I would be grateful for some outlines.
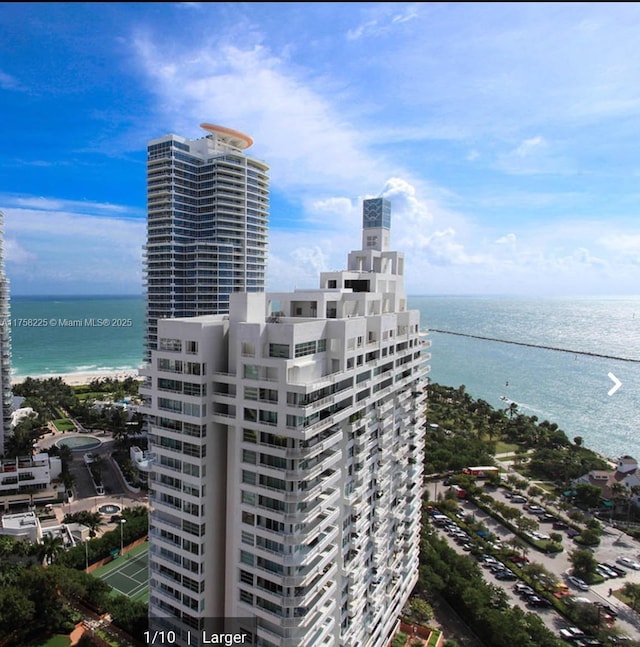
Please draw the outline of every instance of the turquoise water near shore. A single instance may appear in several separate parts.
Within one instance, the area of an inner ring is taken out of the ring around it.
[[[123,371],[136,369],[142,364],[144,328],[144,300],[141,296],[93,297],[30,297],[11,296],[11,323],[13,376],[17,378],[50,374]]]
[[[409,296],[409,308],[420,310],[423,329],[431,328],[576,351],[570,353],[431,332],[431,380],[456,387],[463,384],[474,398],[483,398],[495,407],[506,407],[503,397],[516,402],[523,413],[557,422],[570,439],[581,435],[587,446],[609,457],[628,453],[640,459],[640,297],[513,298],[484,297]],[[13,371],[16,377],[66,373],[132,370],[143,364],[144,300],[142,296],[108,297],[11,297]],[[607,373],[612,372],[623,384],[613,396],[607,395],[613,384]],[[582,352],[638,360],[633,362],[586,355]],[[109,325],[97,325],[98,320],[108,321]]]

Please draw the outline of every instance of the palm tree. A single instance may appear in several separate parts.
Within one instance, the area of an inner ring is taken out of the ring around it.
[[[39,549],[38,554],[39,559],[46,565],[53,563],[57,557],[64,549],[64,543],[62,538],[59,535],[47,534],[43,536]]]
[[[631,521],[630,520],[630,515],[632,506],[634,503],[633,498],[640,495],[640,485],[635,485],[630,488],[627,500],[628,507],[627,510],[627,522]]]
[[[95,537],[99,528],[103,525],[104,521],[100,513],[98,512],[83,511],[78,514],[76,520],[80,523],[84,525],[89,528],[90,532],[90,537]]]
[[[636,584],[629,582],[623,586],[622,593],[631,600],[633,609],[636,610],[637,601],[640,599],[640,584]]]
[[[628,491],[626,487],[622,482],[616,481],[611,486],[611,498],[613,499],[615,508],[624,500],[628,497]]]

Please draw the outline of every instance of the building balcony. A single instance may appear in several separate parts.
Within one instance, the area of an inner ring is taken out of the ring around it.
[[[227,426],[234,424],[237,418],[236,413],[225,413],[217,411],[213,411],[211,415],[211,419],[213,422]]]
[[[312,557],[318,554],[322,554],[326,552],[333,552],[336,547],[329,545],[336,540],[338,532],[336,526],[319,535],[317,543],[312,546],[304,546],[294,553],[283,556],[283,564],[287,566],[302,566],[309,563]]]
[[[324,432],[310,438],[306,442],[306,447],[293,448],[287,449],[286,454],[287,458],[303,458],[310,459],[337,444],[341,441],[343,434],[342,430],[338,427],[332,429],[328,429]]]
[[[258,638],[267,640],[271,643],[277,645],[280,647],[299,647],[301,639],[305,634],[305,630],[303,629],[299,631],[282,630],[278,633],[275,627],[273,631],[266,627],[264,622],[258,624],[257,633]],[[268,624],[272,626],[272,620]]]
[[[285,512],[282,516],[284,523],[302,523],[314,517],[325,512],[329,509],[335,508],[338,504],[340,493],[337,489],[329,490],[320,494],[314,504],[305,510],[290,512]]]
[[[353,619],[361,615],[365,608],[367,587],[362,581],[353,587],[349,586],[348,614],[349,618]]]
[[[295,481],[312,481],[321,476],[326,471],[336,466],[342,459],[342,454],[338,451],[328,451],[325,456],[321,456],[317,463],[311,465],[305,468],[301,468],[294,470],[288,470],[284,471],[285,479]]]
[[[326,551],[316,555],[314,559],[307,565],[299,569],[296,575],[279,577],[279,581],[286,587],[301,587],[310,585],[318,576],[319,572],[323,574],[330,573],[330,579],[335,579],[337,570],[335,553],[332,551]],[[274,574],[270,572],[270,576],[273,578]],[[258,570],[263,571],[265,570],[257,567]]]

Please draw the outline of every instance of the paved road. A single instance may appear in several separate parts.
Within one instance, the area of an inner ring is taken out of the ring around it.
[[[111,433],[104,434],[62,433],[58,432],[53,436],[48,436],[40,439],[39,444],[44,451],[62,438],[81,437],[85,438],[90,435],[102,441],[100,447],[89,451],[104,458],[104,469],[102,473],[102,478],[106,493],[102,495],[97,495],[87,468],[83,459],[84,451],[73,451],[73,460],[70,466],[71,473],[75,476],[74,491],[74,500],[69,503],[53,505],[60,522],[66,513],[78,512],[87,510],[96,512],[100,506],[109,503],[114,503],[124,507],[134,507],[140,505],[148,505],[148,497],[144,494],[131,492],[127,487],[114,464],[111,455],[114,441]]]

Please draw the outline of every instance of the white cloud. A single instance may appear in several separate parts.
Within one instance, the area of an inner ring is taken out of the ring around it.
[[[367,13],[373,13],[374,17],[347,31],[346,37],[348,41],[353,41],[372,36],[377,37],[390,33],[394,26],[411,21],[419,17],[420,13],[419,11],[421,3],[412,3],[404,5],[397,3],[376,3],[372,6],[367,6]]]
[[[600,237],[599,242],[620,261],[640,264],[640,233],[634,233],[612,232]]]
[[[11,90],[19,88],[19,82],[12,76],[0,70],[0,88],[6,90]]]
[[[25,196],[12,201],[39,205],[39,209],[19,207],[4,208],[4,223],[6,258],[6,272],[15,294],[43,293],[53,289],[60,292],[71,293],[83,285],[96,293],[142,293],[142,247],[145,237],[146,224],[144,220],[135,220],[127,217],[109,216],[96,217],[95,212],[102,212],[105,208],[115,212],[128,211],[123,206],[75,203],[80,207],[84,206],[86,213],[57,209],[58,200]]]
[[[515,249],[517,242],[517,236],[513,233],[509,233],[495,240],[495,243],[499,245],[503,245],[510,248]]]
[[[308,214],[308,222],[323,225],[325,229],[334,228],[344,230],[345,223],[349,223],[355,225],[355,215],[357,210],[351,199],[343,197],[332,197],[330,198],[313,201],[309,206],[307,210]]]
[[[415,187],[408,181],[397,177],[389,179],[386,183],[380,195],[393,203],[393,213],[399,215],[404,222],[412,226],[422,227],[432,222],[433,217],[425,201],[419,198]],[[397,219],[392,217],[392,222]]]
[[[361,198],[380,194],[392,200],[392,248],[406,253],[408,293],[423,293],[438,284],[468,291],[514,291],[514,286],[541,289],[542,280],[550,288],[573,285],[583,290],[585,274],[617,268],[604,242],[597,243],[596,226],[579,226],[576,204],[588,198],[580,187],[530,186],[522,179],[516,190],[508,184],[510,175],[572,174],[581,168],[572,138],[561,129],[581,112],[581,101],[610,99],[618,104],[601,110],[630,109],[633,97],[622,81],[634,78],[633,70],[615,69],[614,93],[595,83],[562,35],[575,27],[575,38],[584,45],[602,38],[602,25],[583,16],[581,29],[570,10],[558,6],[552,16],[533,6],[525,10],[527,18],[510,6],[494,15],[490,25],[483,10],[470,6],[425,7],[421,4],[401,6],[389,4],[358,10],[359,23],[348,33],[348,50],[339,50],[332,64],[325,51],[321,68],[315,64],[320,36],[305,59],[301,42],[279,43],[281,55],[263,43],[274,43],[250,29],[247,38],[232,45],[223,37],[178,53],[159,40],[136,38],[140,66],[157,101],[157,112],[169,131],[196,138],[199,122],[210,121],[248,132],[256,142],[251,152],[270,164],[272,189],[300,207],[294,232],[282,231],[272,213],[267,289],[284,290],[303,285],[315,287],[319,270],[344,268],[347,252],[360,246]],[[485,175],[447,179],[444,172],[438,175],[448,191],[427,180],[430,168],[437,175],[437,161],[459,173],[449,160],[463,161],[465,157]],[[417,27],[391,46],[385,36],[409,23]],[[463,37],[448,41],[449,20],[463,27]],[[596,75],[601,83],[607,78],[603,71],[613,63],[604,52]],[[374,69],[378,94],[363,80]],[[600,118],[596,111],[580,117],[583,126]],[[410,146],[431,139],[428,150]],[[452,205],[466,208],[471,217],[452,210]],[[376,36],[385,47],[370,48]],[[455,150],[436,147],[455,141]],[[632,247],[624,258],[634,259]],[[559,61],[556,48],[566,53]],[[460,21],[461,12],[473,14]],[[537,219],[534,210],[547,214]],[[349,61],[339,59],[348,51]],[[532,45],[523,51],[522,41]],[[416,85],[416,69],[422,81]]]
[[[5,238],[4,245],[4,256],[6,264],[14,264],[19,265],[31,263],[37,259],[35,254],[27,250],[16,240],[12,238]]]
[[[245,49],[219,44],[205,47],[182,56],[170,55],[166,49],[140,38],[136,42],[141,64],[150,81],[150,90],[156,93],[166,119],[170,120],[177,133],[196,136],[195,125],[207,120],[245,131],[255,139],[255,148],[250,152],[268,161],[273,182],[291,193],[298,191],[308,192],[331,184],[335,192],[349,188],[357,194],[369,186],[382,183],[385,176],[384,166],[366,152],[367,142],[363,140],[357,129],[350,126],[344,114],[314,89],[314,84],[324,82],[293,68],[261,46]],[[336,87],[337,95],[343,90]]]
[[[540,150],[547,148],[547,144],[541,136],[536,136],[536,137],[525,140],[517,147],[514,153],[517,157],[528,157]]]
[[[538,135],[524,140],[511,150],[498,155],[496,163],[497,168],[507,173],[517,175],[526,175],[549,174],[562,175],[575,172],[575,166],[562,151],[560,145],[553,146],[544,138]]]
[[[68,200],[55,198],[50,198],[31,196],[8,196],[6,204],[14,205],[21,208],[30,209],[35,209],[45,211],[71,211],[78,210],[94,214],[109,213],[123,214],[132,212],[131,208],[116,204]]]

